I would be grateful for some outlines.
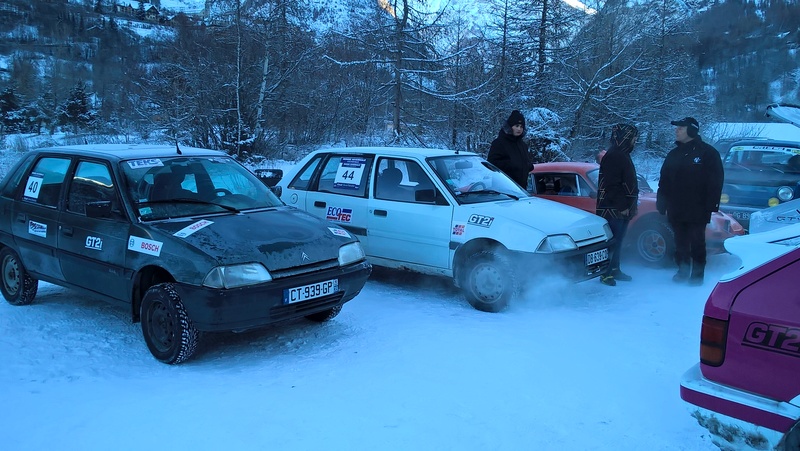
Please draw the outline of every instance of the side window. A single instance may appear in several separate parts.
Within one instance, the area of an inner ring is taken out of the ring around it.
[[[420,190],[429,190],[434,188],[434,184],[417,162],[409,160],[404,160],[388,158],[383,158],[378,161],[375,186],[375,198],[379,199],[409,202],[416,202],[416,192]]]
[[[98,162],[81,161],[78,165],[70,186],[67,198],[67,210],[75,213],[82,214],[86,214],[86,204],[92,202],[103,201],[107,201],[111,202],[111,211],[117,216],[121,216],[120,204],[111,177],[110,172],[107,166]]]
[[[354,156],[332,155],[323,166],[319,179],[317,191],[360,197],[365,197],[372,161],[372,158],[367,156]]]
[[[70,159],[64,158],[46,157],[39,160],[35,165],[33,169],[28,175],[22,195],[24,201],[33,202],[44,206],[57,207],[63,183],[70,164]]]
[[[304,191],[309,189],[309,184],[314,172],[317,168],[322,160],[321,155],[308,163],[288,185],[288,188],[300,190]]]

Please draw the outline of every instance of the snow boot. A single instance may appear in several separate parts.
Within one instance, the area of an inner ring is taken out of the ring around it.
[[[703,284],[704,278],[704,264],[694,262],[692,266],[691,274],[689,280],[689,285],[695,286],[699,286]]]
[[[632,277],[629,275],[623,272],[619,269],[615,269],[612,271],[613,277],[614,275],[615,280],[622,281],[632,281]]]
[[[600,282],[605,285],[612,286],[616,286],[616,282],[613,274],[605,274],[600,276]]]
[[[673,276],[672,280],[675,282],[683,282],[689,279],[690,273],[690,268],[689,264],[685,263],[678,263],[678,272]]]

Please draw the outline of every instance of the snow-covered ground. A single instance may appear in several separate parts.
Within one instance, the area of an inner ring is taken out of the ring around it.
[[[348,303],[337,318],[323,325],[298,321],[240,334],[222,334],[206,340],[193,360],[177,366],[164,365],[152,358],[141,337],[140,326],[129,323],[125,310],[78,296],[68,290],[44,283],[33,305],[18,308],[0,301],[0,426],[3,450],[139,450],[143,449],[256,450],[703,450],[716,449],[678,394],[681,374],[698,360],[699,332],[704,303],[718,277],[739,267],[739,258],[728,254],[709,257],[706,284],[696,288],[671,283],[672,269],[651,269],[622,264],[635,281],[608,288],[595,280],[574,284],[550,283],[532,291],[501,314],[487,314],[472,309],[446,279],[408,276],[387,270],[375,271],[361,294]]]

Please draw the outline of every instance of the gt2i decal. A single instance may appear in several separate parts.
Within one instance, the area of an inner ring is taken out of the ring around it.
[[[356,157],[343,157],[337,170],[334,180],[333,186],[334,188],[357,189],[360,187],[360,183],[366,162],[366,158]]]
[[[474,214],[468,218],[468,224],[483,227],[490,227],[495,217]]]
[[[328,227],[329,230],[335,235],[350,238],[350,234],[346,231],[344,229],[332,227]]]
[[[753,322],[748,327],[743,338],[742,345],[796,357],[800,357],[800,329],[777,325],[758,322]]]
[[[134,236],[130,236],[128,242],[128,250],[155,256],[159,256],[162,249],[163,243],[156,241]]]
[[[37,236],[41,237],[46,238],[47,234],[47,225],[45,224],[36,222],[31,220],[28,224],[28,233]]]
[[[102,238],[90,236],[87,236],[85,243],[85,248],[96,250],[102,250],[103,245],[103,241]]]
[[[326,217],[327,220],[350,223],[352,218],[352,209],[335,207],[332,206],[327,208]]]
[[[199,230],[212,224],[212,221],[204,220],[200,220],[172,234],[177,237],[183,238],[187,237],[192,234]]]
[[[27,180],[23,195],[25,199],[32,200],[37,200],[39,195],[42,184],[45,175],[38,173],[31,173]]]

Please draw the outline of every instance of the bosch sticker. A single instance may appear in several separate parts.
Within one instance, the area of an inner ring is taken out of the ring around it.
[[[334,207],[332,206],[327,208],[326,217],[327,220],[348,223],[350,223],[352,218],[352,209],[346,208]]]
[[[132,251],[156,256],[160,256],[163,244],[164,243],[130,235],[128,243],[128,250]]]
[[[33,221],[29,221],[28,226],[28,233],[37,236],[41,237],[46,238],[47,234],[47,224],[40,223]]]
[[[161,160],[157,158],[149,159],[131,160],[127,162],[130,168],[135,169],[144,168],[157,167],[164,166]]]
[[[796,357],[800,357],[800,329],[777,325],[758,322],[753,322],[748,327],[743,338],[742,345]]]
[[[96,250],[102,250],[103,245],[103,241],[102,238],[90,236],[87,236],[85,243],[85,248]]]
[[[341,161],[334,179],[333,187],[336,188],[353,189],[357,189],[360,187],[360,183],[366,162],[366,158],[356,157],[344,157]]]
[[[350,238],[350,236],[348,232],[343,229],[331,227],[327,228],[335,235]]]
[[[474,214],[469,217],[468,222],[469,225],[473,225],[483,227],[487,227],[487,228],[491,226],[494,219],[494,217]]]
[[[466,226],[465,224],[455,224],[452,231],[452,235],[459,236],[460,236],[464,235]]]
[[[39,195],[43,181],[44,175],[40,173],[31,173],[27,181],[25,189],[23,194],[24,198],[31,200],[37,200]]]
[[[184,228],[173,234],[175,236],[180,238],[184,238],[205,227],[214,223],[212,221],[204,220],[200,220]]]

